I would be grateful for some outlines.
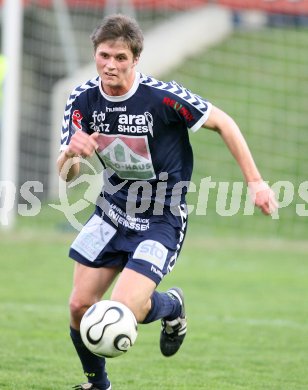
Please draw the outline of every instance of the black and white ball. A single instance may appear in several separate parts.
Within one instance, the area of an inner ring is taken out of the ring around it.
[[[116,357],[127,352],[135,342],[137,337],[137,322],[135,317],[131,310],[126,306],[119,302],[108,300],[102,300],[89,308],[84,315],[81,321],[80,328],[81,336],[84,343],[89,350],[96,355],[104,357]]]

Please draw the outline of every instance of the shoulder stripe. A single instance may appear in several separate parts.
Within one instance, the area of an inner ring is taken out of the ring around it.
[[[201,112],[204,113],[208,110],[209,105],[208,102],[201,97],[193,93],[189,90],[174,81],[168,82],[159,81],[152,77],[141,74],[140,83],[160,90],[164,90],[169,92],[178,96],[192,105]]]
[[[72,106],[74,101],[76,100],[76,98],[89,89],[97,87],[99,84],[99,77],[97,77],[90,80],[83,84],[78,86],[73,90],[68,99],[65,107],[62,125],[61,143],[63,144],[68,137],[69,133],[69,128],[68,128],[70,120]]]

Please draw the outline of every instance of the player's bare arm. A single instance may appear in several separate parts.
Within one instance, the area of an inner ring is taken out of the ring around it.
[[[96,140],[98,136],[98,133],[94,133],[90,135],[82,131],[78,131],[72,135],[70,142],[67,148],[63,151],[61,153],[58,158],[57,163],[58,172],[61,178],[66,181],[70,181],[79,174],[80,166],[80,157],[89,157],[93,155],[98,146]]]
[[[238,126],[232,118],[224,112],[216,107],[213,106],[208,119],[202,127],[217,131],[220,135],[239,165],[249,189],[252,200],[257,207],[266,215],[273,213],[277,207],[277,203],[274,192],[271,189],[263,180],[261,175],[255,163],[248,146]]]

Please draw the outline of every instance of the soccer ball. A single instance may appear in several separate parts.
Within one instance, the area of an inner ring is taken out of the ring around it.
[[[137,322],[135,316],[127,306],[119,302],[108,300],[103,300],[91,306],[85,313],[81,321],[80,330],[82,339],[86,347],[94,354],[103,357],[116,357],[127,352],[135,342],[137,335]]]

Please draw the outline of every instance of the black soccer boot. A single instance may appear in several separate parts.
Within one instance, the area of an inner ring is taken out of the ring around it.
[[[161,352],[164,356],[169,357],[175,354],[179,349],[185,338],[187,330],[187,321],[185,311],[184,300],[184,296],[181,288],[173,287],[166,292],[177,299],[178,299],[180,303],[182,308],[180,316],[175,319],[170,321],[162,319],[162,328],[160,338],[160,348]]]

